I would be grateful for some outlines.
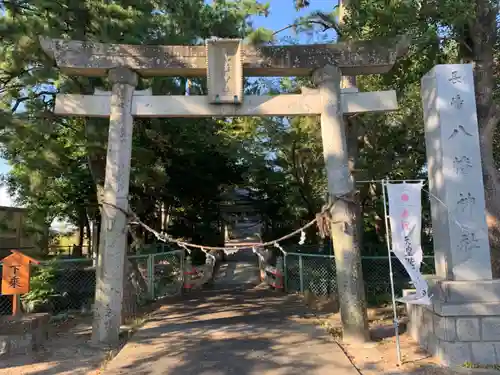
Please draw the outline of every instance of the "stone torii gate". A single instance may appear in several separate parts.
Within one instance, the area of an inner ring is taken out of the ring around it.
[[[348,168],[348,158],[343,115],[364,112],[389,111],[398,109],[395,91],[361,93],[354,89],[341,91],[340,85],[341,75],[357,75],[385,73],[391,69],[397,57],[406,52],[406,44],[398,40],[387,41],[378,44],[371,41],[322,45],[301,45],[257,48],[243,45],[240,40],[230,39],[208,40],[205,46],[153,46],[121,45],[48,39],[40,38],[43,50],[54,59],[62,72],[71,75],[108,77],[112,85],[112,92],[96,91],[94,95],[59,94],[56,98],[55,114],[70,116],[110,117],[104,201],[128,211],[128,198],[133,125],[133,117],[209,117],[321,115],[321,126],[329,194],[333,199],[353,192],[353,180]],[[96,275],[97,279],[93,337],[98,342],[114,342],[118,339],[123,295],[123,273],[126,244],[126,216],[112,205],[104,205],[102,212],[101,244]],[[361,276],[360,250],[353,247],[352,231],[346,229],[342,222],[346,214],[346,208],[340,200],[331,213],[341,222],[332,226],[344,337],[346,341],[363,341],[368,338],[365,305],[364,286]],[[243,96],[243,78],[247,76],[308,76],[312,74],[318,89],[302,89],[302,93],[271,96]],[[134,91],[140,77],[154,76],[207,77],[208,96],[154,96],[148,91]]]

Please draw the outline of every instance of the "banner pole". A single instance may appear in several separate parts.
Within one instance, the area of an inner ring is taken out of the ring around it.
[[[399,331],[399,324],[395,296],[395,292],[393,276],[392,261],[392,249],[390,241],[389,230],[388,218],[387,207],[388,201],[387,203],[386,187],[387,181],[383,179],[382,184],[383,192],[384,210],[384,214],[386,234],[386,239],[388,254],[389,269],[391,292],[393,312],[393,319],[396,342],[396,349],[397,355],[398,365],[401,365],[401,353]]]

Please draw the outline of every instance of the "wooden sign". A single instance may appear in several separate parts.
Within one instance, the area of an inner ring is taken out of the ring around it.
[[[11,250],[12,254],[6,257],[2,260],[2,272],[1,293],[4,295],[18,295],[28,293],[30,289],[30,263],[40,264],[40,262],[16,250]]]

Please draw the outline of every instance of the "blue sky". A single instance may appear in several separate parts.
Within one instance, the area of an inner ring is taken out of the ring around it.
[[[334,7],[338,2],[338,0],[310,0],[312,6],[297,12],[293,6],[294,0],[267,0],[270,4],[270,15],[267,17],[254,17],[254,27],[264,27],[275,30],[278,30],[294,22],[298,17],[305,16],[312,11],[317,10],[328,12],[332,11]],[[285,36],[293,36],[293,30],[288,30],[285,32],[278,34],[278,37]],[[300,38],[301,43],[313,43],[313,41],[308,41],[306,35]]]
[[[275,30],[278,30],[292,24],[299,17],[306,15],[313,10],[332,11],[334,6],[337,4],[337,0],[311,0],[312,6],[306,10],[296,11],[293,5],[293,0],[268,0],[271,5],[270,8],[270,15],[267,17],[256,17],[253,21],[255,27],[263,27]],[[0,187],[0,206],[10,206],[13,204],[11,198],[4,187]],[[0,159],[0,175],[8,172],[10,168],[8,164],[4,160]],[[314,39],[310,39],[310,37],[304,35],[299,38],[301,43],[315,43],[320,42],[320,40]],[[295,37],[293,30],[289,29],[277,35],[278,38],[287,37]]]

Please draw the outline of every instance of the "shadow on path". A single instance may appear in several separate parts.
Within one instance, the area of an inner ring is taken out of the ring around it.
[[[304,322],[301,318],[307,314],[307,310],[295,297],[277,294],[271,291],[257,288],[245,290],[235,290],[223,293],[217,291],[200,293],[173,301],[159,309],[147,323],[106,367],[104,374],[118,374],[219,375],[237,374],[242,375],[289,375],[296,374],[329,375],[334,373],[340,375],[356,375],[356,371],[338,345],[332,341],[324,331]]]

